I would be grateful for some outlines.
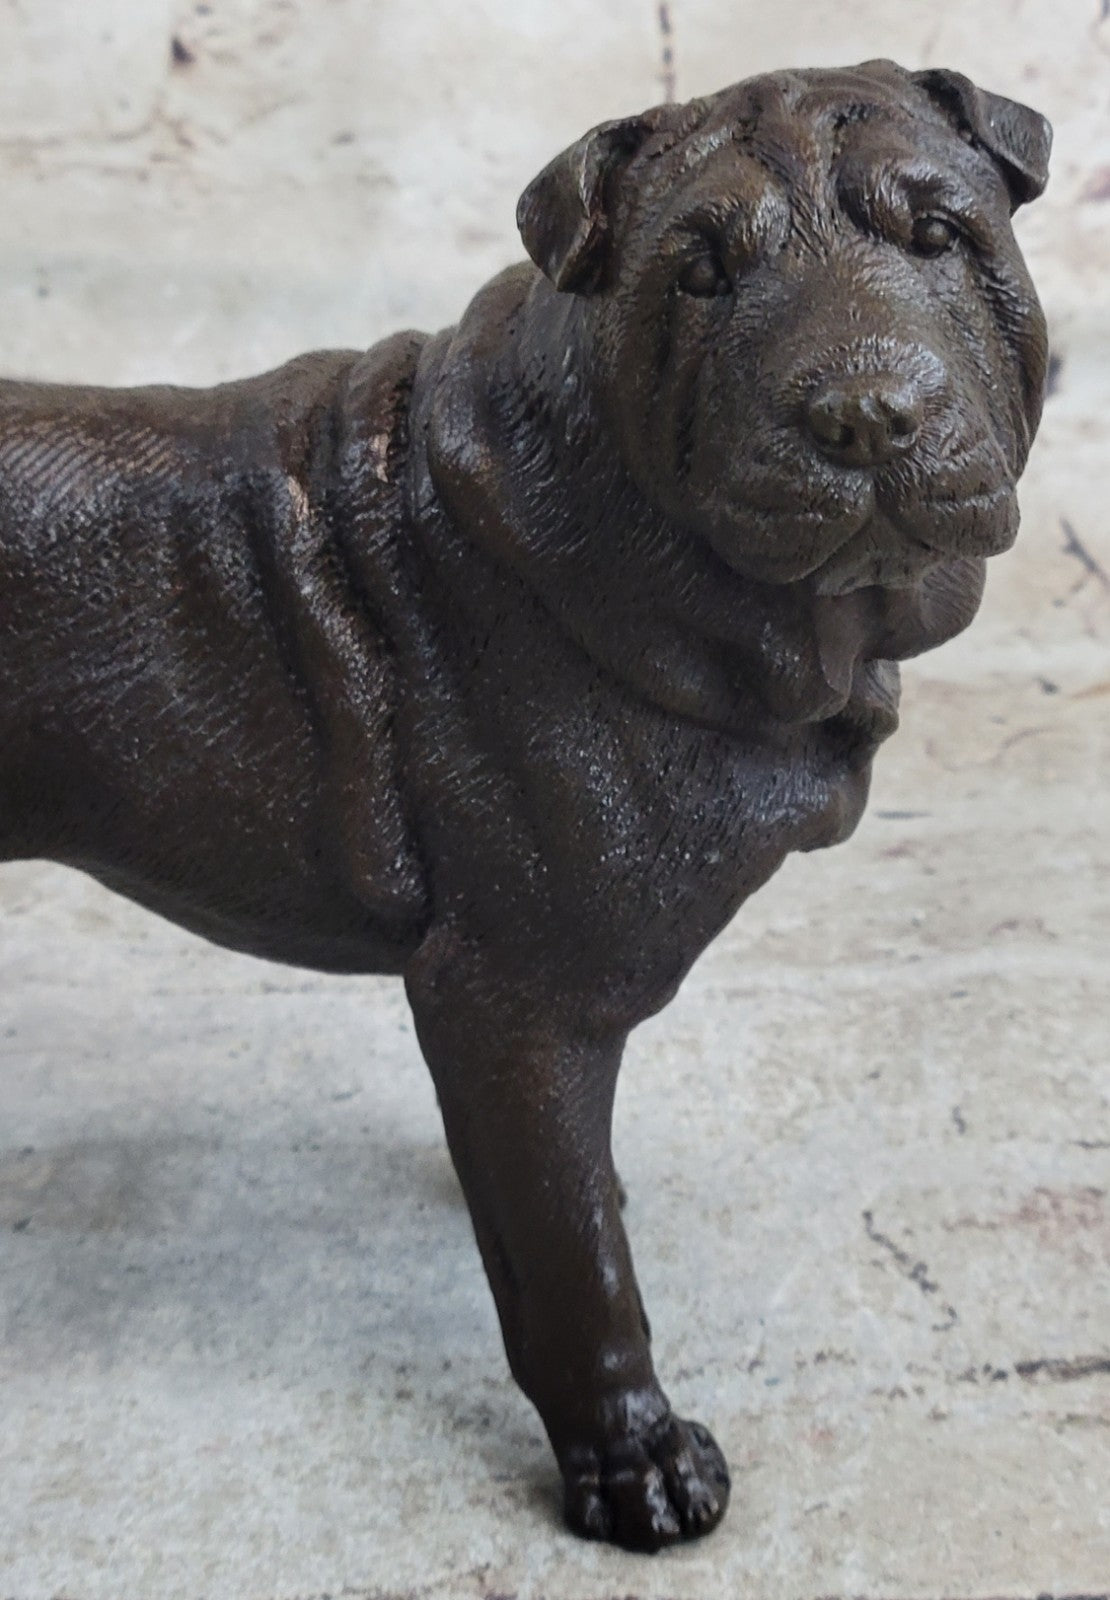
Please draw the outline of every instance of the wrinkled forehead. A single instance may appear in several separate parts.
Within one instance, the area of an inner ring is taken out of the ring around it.
[[[824,188],[840,159],[853,153],[876,163],[915,162],[955,174],[1004,200],[1004,188],[989,158],[964,140],[939,107],[896,68],[877,65],[863,69],[835,69],[772,73],[745,81],[691,106],[688,126],[659,131],[645,146],[639,166],[651,198],[669,211],[702,185],[762,191],[769,186],[795,194],[816,194]]]
[[[964,144],[941,109],[898,68],[876,63],[863,68],[792,71],[766,74],[726,89],[702,102],[705,120],[699,133],[714,143],[727,132],[733,141],[755,153],[795,152],[814,161],[842,140],[847,130],[864,126],[899,143],[910,140]],[[696,148],[697,133],[690,142]]]

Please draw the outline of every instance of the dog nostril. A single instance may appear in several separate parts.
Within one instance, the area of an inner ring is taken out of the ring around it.
[[[859,374],[826,385],[810,396],[805,408],[804,424],[819,447],[842,465],[860,467],[877,466],[913,443],[922,422],[920,397],[906,384],[892,375]]]
[[[807,408],[806,418],[810,430],[819,443],[835,450],[847,449],[854,441],[854,430],[848,418],[843,396],[834,391],[822,394],[814,398]]]

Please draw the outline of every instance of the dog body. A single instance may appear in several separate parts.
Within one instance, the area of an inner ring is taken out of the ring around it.
[[[275,374],[209,391],[158,389],[108,391],[11,384],[0,387],[0,490],[4,509],[0,550],[3,772],[0,807],[6,853],[49,856],[84,869],[196,932],[253,953],[341,970],[398,970],[418,937],[425,896],[424,872],[401,822],[394,739],[387,725],[397,682],[380,629],[351,592],[329,513],[357,440],[347,399],[374,358],[330,352],[292,362]],[[372,468],[363,473],[360,524],[397,515]],[[357,837],[346,822],[350,805],[362,808]]]
[[[728,1473],[710,1434],[673,1416],[654,1373],[608,1145],[615,1077],[628,1030],[667,1001],[699,953],[789,852],[842,840],[862,814],[873,751],[896,727],[897,663],[966,627],[979,604],[986,556],[1009,546],[1017,527],[1013,492],[1038,420],[1045,361],[1044,323],[1009,230],[1009,212],[1043,185],[1044,120],[949,73],[908,74],[875,62],[852,71],[780,74],[594,130],[528,186],[518,216],[532,260],[487,284],[454,330],[299,359],[269,376],[208,390],[102,391],[7,383],[0,395],[0,851],[67,861],[203,935],[255,954],[335,970],[403,973],[516,1376],[541,1413],[565,1476],[567,1520],[580,1532],[647,1549],[707,1530],[724,1513]]]

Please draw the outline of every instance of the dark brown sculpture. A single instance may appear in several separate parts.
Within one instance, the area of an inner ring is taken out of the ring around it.
[[[204,391],[0,385],[0,839],[4,855],[64,861],[208,938],[254,954],[333,971],[403,973],[517,1380],[542,1414],[565,1480],[567,1521],[578,1532],[646,1550],[709,1530],[725,1511],[728,1472],[708,1431],[674,1416],[654,1373],[609,1150],[616,1075],[629,1029],[667,1003],[697,955],[787,855],[845,839],[863,811],[873,751],[895,729],[899,662],[966,627],[980,602],[985,558],[1008,548],[1018,528],[1014,489],[1039,418],[1046,357],[1044,320],[1011,233],[1010,212],[1044,187],[1050,130],[1037,113],[979,90],[961,75],[874,62],[849,70],[783,72],[595,129],[533,180],[518,209],[529,262],[487,284],[453,330],[400,334],[369,351],[310,354],[269,375]]]

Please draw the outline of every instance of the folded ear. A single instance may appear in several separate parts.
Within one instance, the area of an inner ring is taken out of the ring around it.
[[[603,276],[609,223],[608,191],[613,174],[633,155],[659,122],[659,111],[649,111],[639,116],[608,122],[594,128],[545,167],[524,190],[517,207],[517,224],[530,257],[559,290],[586,292],[596,287]]]
[[[942,68],[912,73],[910,78],[948,112],[970,139],[988,152],[1001,168],[1011,194],[1012,209],[1041,195],[1047,182],[1052,129],[1046,118],[1028,107],[981,89],[960,73]]]

